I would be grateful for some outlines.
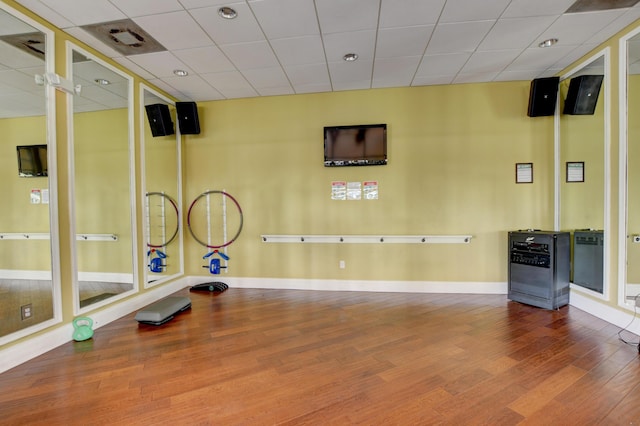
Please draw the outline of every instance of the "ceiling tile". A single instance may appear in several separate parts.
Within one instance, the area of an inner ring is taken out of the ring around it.
[[[415,75],[417,69],[422,57],[420,56],[413,56],[409,57],[383,58],[375,59],[372,87],[376,88],[387,87],[394,87],[409,86]]]
[[[219,16],[218,11],[219,7],[212,7],[190,10],[192,16],[213,40],[218,45],[256,41],[265,40],[264,35],[253,14],[246,3],[240,4],[233,4],[238,14],[237,18],[230,20],[225,19]]]
[[[359,60],[354,62],[350,62],[340,61],[342,62],[329,63],[329,70],[332,83],[335,87],[337,83],[359,82],[368,81],[368,85],[370,85],[372,74],[373,60]]]
[[[122,56],[122,54],[108,45],[99,40],[85,30],[85,29],[78,27],[73,27],[66,29],[67,33],[97,50],[108,57]]]
[[[129,17],[135,17],[184,10],[183,7],[178,0],[134,0],[136,1],[128,0],[108,0]]]
[[[211,46],[179,50],[174,51],[175,56],[179,59],[191,69],[198,73],[205,73],[229,71],[235,70],[235,67],[218,47],[211,45]]]
[[[504,18],[521,17],[550,16],[555,16],[562,15],[576,0],[512,0],[503,15]]]
[[[274,40],[270,43],[280,63],[284,66],[293,65],[316,64],[325,62],[325,54],[322,41],[319,35],[314,36],[309,36],[281,39]]]
[[[427,54],[449,53],[470,52],[474,51],[488,32],[489,32],[495,21],[477,21],[474,22],[442,24],[437,26],[427,49]]]
[[[221,45],[220,48],[236,67],[237,69],[242,70],[273,67],[279,66],[277,59],[270,46],[266,41],[257,41],[259,42],[242,43],[226,45]]]
[[[147,80],[155,78],[155,76],[135,63],[125,57],[115,57],[114,60],[123,66],[127,69],[135,73],[142,78]]]
[[[417,26],[402,28],[394,28],[382,29],[378,31],[376,51],[375,50],[376,58],[384,58],[410,56],[423,55],[434,27],[432,24],[428,26]]]
[[[483,73],[458,74],[452,82],[458,84],[467,83],[473,83],[493,81],[493,79],[497,77],[498,73],[496,72],[487,72]]]
[[[316,5],[321,32],[325,34],[340,33],[364,30],[376,29],[377,25],[380,0],[351,0],[347,1],[339,0],[324,0],[316,2]]]
[[[150,73],[159,78],[168,77],[173,77],[174,75],[173,71],[177,69],[181,69],[190,73],[194,72],[170,52],[166,51],[146,54],[128,56],[127,58]]]
[[[558,44],[569,45],[579,45],[585,40],[596,34],[617,18],[624,12],[620,10],[614,10],[610,11],[582,13],[562,15],[546,30],[536,39],[535,46],[539,42],[549,38],[555,38],[559,39]]]
[[[530,46],[532,39],[535,39],[549,27],[553,23],[556,18],[552,16],[546,16],[542,17],[520,18],[504,19],[497,22],[478,47],[479,50],[496,50],[517,48],[524,49]]]
[[[248,3],[255,16],[258,20],[262,29],[268,38],[275,39],[319,34],[318,21],[316,17],[314,4],[313,0],[249,0]],[[290,18],[295,16],[295,20]]]
[[[380,16],[380,28],[391,28],[404,27],[434,24],[438,21],[446,0],[433,0],[429,1],[419,0],[408,0],[396,1],[382,0]]]
[[[240,3],[244,3],[244,0],[240,1],[236,0],[235,1],[215,0],[179,0],[182,5],[187,9],[200,8],[214,6],[230,6],[234,8]]]
[[[471,56],[471,53],[457,53],[455,54],[425,55],[422,60],[417,72],[417,76],[421,77],[450,75],[455,76],[460,70]]]
[[[517,57],[504,71],[542,70],[550,67],[562,58],[570,54],[574,47],[572,46],[564,46],[556,45],[552,47],[543,49],[536,47],[528,48]]]
[[[472,55],[461,70],[460,73],[482,73],[494,71],[495,72],[499,72],[511,63],[519,54],[521,50],[501,50],[499,51],[478,51],[472,54]]]
[[[440,22],[444,23],[489,20],[497,20],[510,2],[510,0],[447,0],[445,7],[440,18]]]
[[[262,68],[243,71],[242,73],[249,83],[256,89],[261,89],[273,87],[290,87],[290,85],[286,75],[280,67],[274,67],[270,68]]]
[[[168,13],[140,17],[133,19],[140,27],[151,35],[156,40],[166,48],[170,50],[191,48],[211,45],[211,40],[207,35],[186,11],[179,11]]]
[[[343,56],[348,53],[356,53],[360,59],[372,60],[374,55],[375,47],[375,31],[359,31],[350,33],[335,33],[326,35],[323,37],[326,55],[328,62],[338,62],[343,61]]]
[[[223,97],[219,92],[208,84],[204,79],[199,76],[189,76],[185,77],[168,77],[161,79],[167,84],[174,88],[186,96],[189,100],[198,101],[222,99]]]
[[[286,66],[285,70],[289,80],[294,87],[317,85],[330,86],[330,80],[327,66],[324,62],[320,64],[292,66]]]
[[[126,15],[107,0],[94,0],[90,1],[78,0],[40,0],[52,10],[61,15],[67,20],[71,22],[76,26],[80,26],[90,24],[101,22],[106,22],[118,20],[126,18]]]
[[[417,77],[413,80],[412,85],[413,86],[438,85],[444,85],[451,84],[453,80],[454,76],[450,75],[435,75],[431,76],[423,76]]]
[[[283,86],[279,87],[272,87],[262,88],[256,89],[261,96],[275,96],[290,95],[295,94],[294,90],[289,86]]]
[[[66,18],[56,10],[46,5],[39,0],[17,0],[18,3],[24,6],[41,17],[45,17],[48,21],[57,27],[62,29],[74,26],[73,22],[72,22]]]

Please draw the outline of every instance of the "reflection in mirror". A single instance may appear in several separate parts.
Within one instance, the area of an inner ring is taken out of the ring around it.
[[[147,244],[144,254],[147,260],[146,279],[146,286],[155,285],[182,274],[183,268],[182,252],[181,214],[179,208],[181,201],[180,157],[181,153],[180,136],[175,127],[176,117],[174,104],[153,90],[141,85],[144,109],[140,114],[143,133],[141,138],[144,155],[145,213],[145,240]],[[150,124],[156,120],[161,109],[169,112],[171,123],[165,123],[165,128],[169,131],[152,132]]]
[[[576,286],[601,294],[605,293],[605,227],[608,205],[606,201],[606,175],[607,153],[605,111],[606,106],[604,77],[605,73],[605,55],[600,55],[561,80],[559,89],[560,109],[561,114],[559,127],[560,141],[560,229],[572,232],[572,257],[571,282]]]
[[[626,281],[624,299],[631,305],[640,293],[640,120],[636,119],[640,114],[640,35],[635,35],[627,41],[627,115],[627,162],[626,197],[627,201],[626,222]]]
[[[52,35],[35,28],[36,23],[26,24],[25,19],[18,19],[7,11],[0,9],[0,136],[0,194],[3,206],[0,210],[0,341],[3,343],[43,327],[57,316],[58,279],[53,280],[52,265],[52,243],[49,188],[54,188],[55,134],[48,130],[47,118],[54,119],[49,110],[46,88],[35,84],[35,75],[40,75],[53,68],[52,51],[44,46],[52,46]],[[28,146],[18,151],[17,146]]]
[[[77,276],[76,295],[80,310],[88,306],[107,303],[115,297],[133,291],[135,282],[135,253],[133,249],[132,196],[131,160],[132,154],[130,131],[130,100],[131,80],[117,70],[106,65],[77,48],[73,48],[71,56],[72,62],[73,84],[81,86],[80,95],[73,95],[73,154],[76,250],[75,249]]]

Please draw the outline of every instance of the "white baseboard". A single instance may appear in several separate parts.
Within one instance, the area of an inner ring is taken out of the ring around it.
[[[0,366],[0,373],[10,369],[72,340],[73,325],[69,322],[44,333],[16,343],[0,350],[0,358],[2,362]],[[188,286],[187,279],[183,278],[165,285],[160,286],[144,293],[127,299],[98,311],[94,313],[90,312],[84,315],[91,318],[94,322],[94,329],[97,329],[117,319],[127,315],[141,308]]]
[[[633,333],[640,336],[640,318],[635,318],[634,314],[604,304],[592,298],[586,296],[573,290],[570,295],[570,305],[580,309],[594,316],[619,327],[624,328]]]
[[[208,277],[196,276],[189,277],[189,286],[207,282],[222,281],[231,287],[240,288],[280,289],[342,291],[387,292],[428,293],[507,294],[507,282],[448,282],[426,281],[382,281],[348,280],[295,279],[267,278],[249,278],[227,277],[222,274]]]

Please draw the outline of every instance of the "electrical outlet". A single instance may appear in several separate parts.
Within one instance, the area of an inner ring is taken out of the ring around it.
[[[341,269],[345,269],[346,265],[345,261],[344,260],[340,260],[339,263],[339,268]]]
[[[32,304],[28,304],[26,305],[22,305],[20,309],[21,309],[21,316],[22,320],[25,320],[32,317],[33,313],[32,308]]]
[[[632,237],[632,241],[635,243],[640,243],[640,235],[633,235]]]

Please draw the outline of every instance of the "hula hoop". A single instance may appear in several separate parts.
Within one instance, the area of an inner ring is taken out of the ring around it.
[[[190,206],[188,210],[187,219],[187,226],[192,237],[200,244],[208,248],[215,249],[222,248],[228,246],[234,242],[238,237],[242,231],[243,223],[243,213],[241,208],[239,204],[235,198],[228,193],[224,191],[218,190],[211,190],[203,193],[194,199]],[[240,223],[237,231],[233,237],[229,240],[220,245],[210,245],[202,241],[196,236],[191,227],[191,213],[194,206],[201,198],[211,194],[220,194],[229,198],[236,206],[239,212]]]
[[[161,192],[149,192],[145,194],[147,198],[152,195],[157,195],[161,196],[165,198],[169,201],[173,208],[176,214],[176,227],[174,232],[168,240],[162,244],[158,245],[152,244],[149,241],[147,244],[148,247],[153,248],[161,248],[167,246],[175,239],[178,234],[179,230],[179,214],[177,205],[175,201],[169,196]]]

